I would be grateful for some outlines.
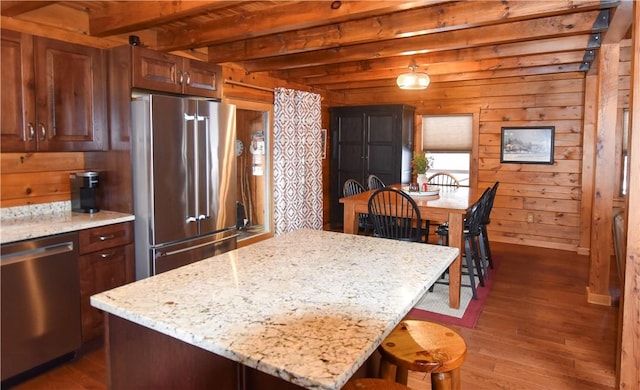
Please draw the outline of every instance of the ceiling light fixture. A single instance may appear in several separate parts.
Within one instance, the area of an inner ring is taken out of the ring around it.
[[[416,70],[419,67],[412,61],[409,67],[411,70],[411,72],[401,73],[397,78],[396,82],[399,88],[409,90],[417,90],[426,89],[430,83],[430,78],[426,73],[420,72],[416,72]]]

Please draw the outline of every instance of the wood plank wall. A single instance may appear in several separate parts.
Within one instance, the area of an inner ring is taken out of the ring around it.
[[[581,211],[590,214],[591,210],[581,210],[582,184],[583,131],[585,88],[585,73],[578,72],[559,75],[531,76],[434,84],[424,91],[368,90],[349,95],[347,105],[401,103],[416,106],[418,115],[436,115],[466,113],[477,114],[479,118],[477,167],[479,187],[491,186],[496,180],[501,182],[496,198],[489,229],[492,240],[504,242],[571,250],[577,250],[580,243],[581,221]],[[502,126],[548,126],[555,126],[554,165],[520,164],[500,164],[500,132]]]
[[[75,152],[66,152],[64,153],[0,153],[0,168],[1,172],[0,201],[1,207],[8,207],[70,200],[70,186],[69,173],[85,170],[85,158],[83,153]]]

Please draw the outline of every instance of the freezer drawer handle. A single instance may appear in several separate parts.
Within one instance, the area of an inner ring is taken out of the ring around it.
[[[160,254],[160,258],[161,257],[169,256],[199,248],[212,245],[214,243],[219,243],[233,239],[238,237],[238,235],[233,235],[226,238],[213,242],[207,242],[197,245],[191,246],[187,248],[180,249],[163,253]]]

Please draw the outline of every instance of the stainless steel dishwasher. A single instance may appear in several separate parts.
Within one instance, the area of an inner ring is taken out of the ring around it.
[[[78,271],[78,237],[76,232],[2,245],[0,252],[1,298],[1,381],[53,360],[76,351],[81,345],[80,297]]]

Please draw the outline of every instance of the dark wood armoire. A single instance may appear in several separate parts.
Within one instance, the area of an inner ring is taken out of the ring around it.
[[[343,206],[339,203],[344,182],[348,179],[356,179],[366,187],[369,174],[376,174],[385,184],[408,183],[411,179],[411,170],[410,163],[413,151],[413,130],[415,107],[398,104],[396,105],[383,105],[330,107],[331,147],[330,174],[330,223],[333,228],[341,226],[343,219]]]

